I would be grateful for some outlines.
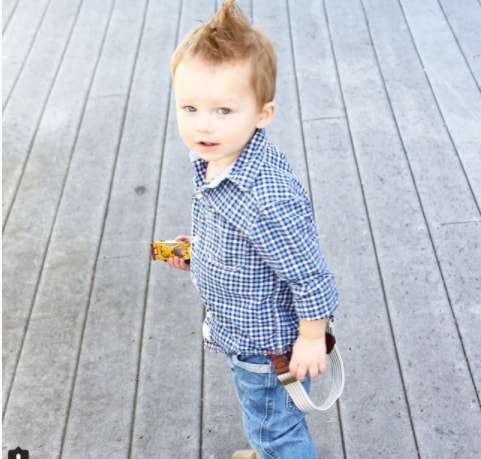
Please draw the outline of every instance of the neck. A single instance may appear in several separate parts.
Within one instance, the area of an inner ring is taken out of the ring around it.
[[[230,164],[226,165],[220,164],[215,163],[217,162],[208,162],[205,177],[205,181],[208,181],[219,175],[226,169],[230,166]]]

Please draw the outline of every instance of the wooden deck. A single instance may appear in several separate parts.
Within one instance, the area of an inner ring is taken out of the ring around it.
[[[203,353],[200,332],[203,312],[188,276],[149,259],[149,241],[189,232],[191,171],[187,153],[177,134],[169,75],[169,57],[180,37],[200,19],[207,19],[216,8],[215,0],[3,0],[3,457],[16,446],[29,450],[31,459],[67,458],[227,459],[234,449],[247,446],[224,356]],[[312,414],[310,420],[320,458],[378,459],[395,458],[478,459],[481,452],[481,0],[240,0],[240,5],[273,40],[279,56],[278,113],[267,135],[284,149],[310,193],[328,264],[336,276],[342,300],[335,327],[346,368],[346,387],[338,406],[325,414]]]

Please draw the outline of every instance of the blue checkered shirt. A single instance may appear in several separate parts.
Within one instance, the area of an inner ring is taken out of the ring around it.
[[[192,279],[206,310],[204,342],[207,349],[235,354],[263,354],[282,353],[291,349],[298,335],[299,319],[313,320],[328,318],[338,305],[338,296],[333,276],[326,268],[321,251],[308,195],[293,172],[283,153],[266,139],[264,130],[258,130],[231,168],[219,177],[207,183],[204,181],[207,163],[194,154],[193,233],[191,259]]]

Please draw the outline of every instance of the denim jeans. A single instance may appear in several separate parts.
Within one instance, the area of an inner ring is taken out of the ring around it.
[[[298,409],[275,374],[273,365],[269,356],[244,356],[228,355],[228,362],[231,369],[235,388],[242,407],[244,429],[252,447],[262,459],[317,459],[314,445],[306,423],[305,414]],[[308,391],[310,383],[307,378],[304,385]]]

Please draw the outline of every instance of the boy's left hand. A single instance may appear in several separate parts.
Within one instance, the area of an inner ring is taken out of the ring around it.
[[[307,374],[312,378],[324,373],[326,366],[326,348],[325,337],[323,336],[319,338],[309,338],[299,335],[294,345],[289,368],[290,373],[298,380],[304,380]]]
[[[292,376],[299,380],[303,381],[308,373],[312,379],[313,378],[325,372],[326,364],[326,349],[325,336],[327,321],[326,319],[318,320],[299,320],[299,335],[294,345],[291,359],[289,369]]]
[[[176,256],[175,256],[168,259],[167,262],[170,267],[176,268],[185,271],[190,271],[190,263],[186,262],[183,258]],[[191,240],[190,236],[182,235],[180,235],[175,238],[175,241],[184,241],[191,242]]]

